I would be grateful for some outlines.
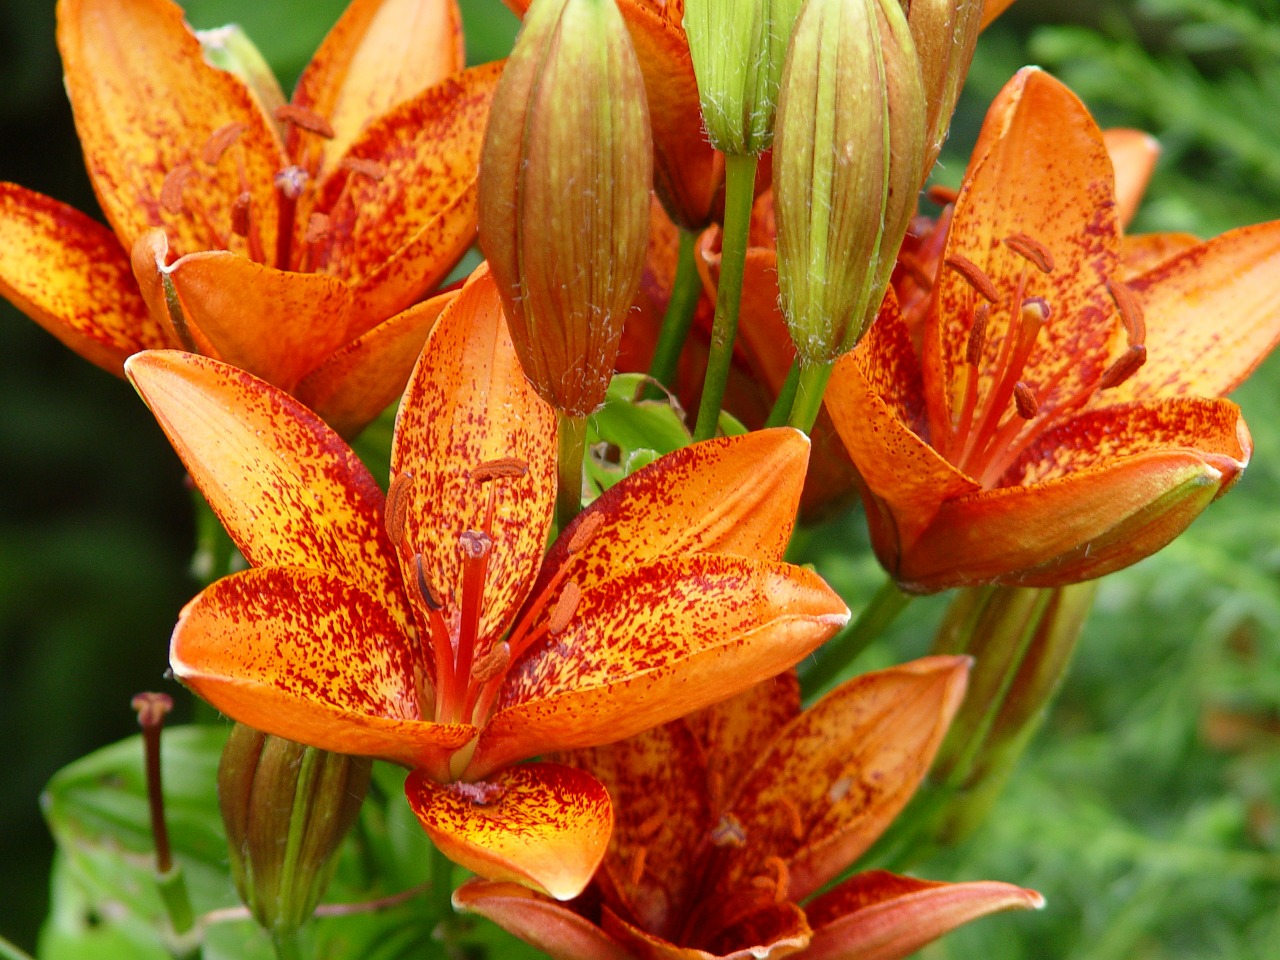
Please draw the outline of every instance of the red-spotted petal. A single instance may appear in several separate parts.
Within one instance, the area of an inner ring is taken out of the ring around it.
[[[815,933],[804,960],[899,960],[959,926],[992,913],[1014,909],[1041,909],[1045,900],[1034,891],[999,882],[938,883],[890,874],[882,870],[858,874],[814,900],[805,910]]]
[[[1148,271],[1183,252],[1202,243],[1199,238],[1189,233],[1156,233],[1154,234],[1126,235],[1122,242],[1122,263],[1121,280],[1127,281]]]
[[[452,900],[455,910],[480,914],[537,949],[559,960],[635,960],[634,956],[600,928],[567,906],[515,883],[490,881],[474,878],[466,882],[454,892]]]
[[[88,360],[120,376],[124,359],[140,350],[174,345],[147,311],[132,276],[127,257],[112,232],[71,207],[13,184],[0,183],[0,293],[59,340]]]
[[[445,725],[423,720],[424,671],[414,643],[392,613],[356,585],[330,573],[295,568],[267,567],[247,570],[215,582],[185,608],[174,631],[169,659],[176,675],[221,711],[253,728],[339,753],[374,756],[443,773],[450,755],[474,737],[475,729],[465,724]]]
[[[577,896],[586,886],[604,854],[612,826],[612,810],[608,794],[600,783],[583,771],[553,763],[536,763],[513,767],[493,774],[484,782],[439,784],[415,770],[405,783],[409,803],[433,842],[448,858],[487,879],[519,883],[563,901]]]

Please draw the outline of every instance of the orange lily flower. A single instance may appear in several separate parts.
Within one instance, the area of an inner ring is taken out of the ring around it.
[[[1097,577],[1136,561],[1162,547],[1233,483],[1250,458],[1251,442],[1237,406],[1219,397],[1239,384],[1280,338],[1280,221],[1232,231],[1133,276],[1125,268],[1115,208],[1112,166],[1101,133],[1073,93],[1048,75],[1029,67],[1010,81],[991,109],[951,218],[941,269],[926,305],[918,348],[892,296],[867,338],[838,364],[826,397],[828,409],[859,473],[876,553],[904,589],[922,592],[986,582],[1051,586]]]
[[[355,0],[327,37],[286,105],[272,81],[260,90],[206,61],[201,44],[171,0],[59,0],[58,37],[69,94],[93,186],[111,229],[52,199],[11,184],[0,184],[0,292],[71,348],[114,373],[131,353],[147,348],[178,347],[227,360],[305,398],[350,433],[397,397],[443,300],[407,309],[440,281],[474,240],[475,174],[489,99],[500,69],[496,64],[464,71],[461,20],[454,0]]]
[[[1042,906],[1039,894],[1003,883],[933,883],[876,871],[859,873],[817,897],[812,896],[859,857],[905,805],[928,768],[964,692],[968,660],[937,656],[853,679],[802,714],[794,674],[787,674],[698,714],[613,745],[579,752],[568,759],[605,783],[614,799],[617,827],[593,887],[580,899],[563,905],[512,884],[470,880],[454,893],[454,906],[484,915],[553,956],[578,960],[701,960],[777,956],[887,960],[904,956],[964,922],[998,910]]]
[[[814,573],[782,563],[808,456],[808,442],[795,431],[777,430],[686,448],[631,476],[585,509],[543,559],[555,500],[556,417],[521,373],[493,279],[483,267],[437,321],[401,405],[392,451],[392,485],[385,497],[347,446],[300,402],[244,372],[212,359],[176,352],[147,352],[131,358],[125,367],[204,494],[253,568],[214,583],[184,608],[170,650],[174,673],[217,708],[251,727],[334,752],[376,756],[415,768],[406,785],[411,805],[440,849],[476,873],[534,885],[558,897],[577,895],[602,856],[610,825],[608,795],[590,775],[555,764],[511,765],[536,755],[613,741],[715,702],[786,668],[818,646],[848,619],[846,606]]]

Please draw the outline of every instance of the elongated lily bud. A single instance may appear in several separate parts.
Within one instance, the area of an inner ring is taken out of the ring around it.
[[[705,126],[712,145],[725,153],[741,155],[762,153],[772,145],[779,82],[791,32],[803,0],[686,0],[684,26],[697,81]]]
[[[480,243],[496,279],[521,364],[542,398],[565,414],[584,417],[602,404],[615,361],[624,320],[635,299],[647,247],[652,179],[652,147],[643,80],[627,30],[613,0],[536,0],[530,8],[493,99],[479,173]]]
[[[981,0],[910,0],[908,21],[919,61],[926,105],[925,153],[920,174],[921,184],[925,180],[947,137],[953,112],[970,65],[981,27],[984,4]]]
[[[236,723],[225,746],[218,770],[219,803],[227,835],[233,877],[241,897],[260,925],[277,936],[288,936],[310,917],[332,873],[335,852],[355,820],[368,787],[372,760],[330,753],[260,732]]]
[[[962,840],[981,822],[1040,724],[1068,666],[1096,592],[1097,580],[1060,588],[983,587],[961,590],[951,604],[937,635],[932,653],[969,653],[974,659],[968,696],[957,715],[930,774],[931,783],[945,785],[954,795],[935,831],[935,838],[947,844]]]
[[[797,23],[782,82],[773,163],[779,283],[783,311],[802,363],[830,362],[852,348],[878,307],[914,205],[923,150],[924,104],[913,42],[898,0],[808,0]]]

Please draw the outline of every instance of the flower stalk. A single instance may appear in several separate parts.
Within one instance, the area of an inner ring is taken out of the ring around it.
[[[690,329],[693,317],[702,289],[695,258],[697,232],[679,227],[679,241],[675,276],[649,371],[650,375],[657,383],[669,389],[674,387],[680,355]],[[652,383],[645,391],[648,396],[656,400],[662,392]]]

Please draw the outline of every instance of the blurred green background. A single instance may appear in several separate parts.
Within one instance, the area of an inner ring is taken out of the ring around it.
[[[928,877],[1004,879],[1039,888],[1050,900],[1041,914],[988,920],[924,951],[929,958],[1273,958],[1280,954],[1280,452],[1280,362],[1272,361],[1238,395],[1256,439],[1255,461],[1238,487],[1168,550],[1105,583],[1073,671],[1048,725],[986,828],[961,849],[920,869]],[[127,702],[140,689],[177,688],[163,679],[167,635],[177,611],[195,588],[187,570],[194,532],[182,471],[130,387],[71,354],[7,305],[0,302],[0,897],[0,933],[30,949],[46,907],[50,846],[36,803],[42,786],[59,766],[137,729]],[[1152,0],[1072,3],[1020,0],[984,37],[939,178],[955,184],[988,100],[1018,66],[1036,61],[1071,83],[1106,125],[1134,125],[1155,132],[1166,149],[1136,230],[1189,230],[1202,236],[1280,215],[1280,5],[1269,0]],[[50,0],[0,0],[0,176],[94,211],[60,80]],[[240,21],[289,84],[343,6],[342,0],[193,0],[185,5],[196,27]],[[465,2],[470,52],[476,62],[501,56],[515,23],[499,0]],[[868,663],[922,652],[943,602],[918,603],[890,644],[868,656]],[[876,570],[865,551],[825,559],[823,569],[855,602],[875,588]]]

